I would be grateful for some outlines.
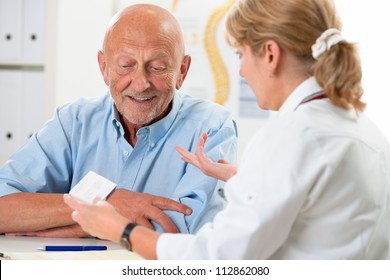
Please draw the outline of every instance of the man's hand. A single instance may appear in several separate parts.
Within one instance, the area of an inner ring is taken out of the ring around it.
[[[123,189],[116,189],[112,195],[107,200],[119,213],[131,221],[149,228],[154,229],[150,221],[153,221],[160,225],[166,232],[174,233],[178,233],[179,231],[175,224],[170,219],[162,210],[172,210],[188,215],[192,213],[191,209],[185,205],[164,197],[156,196],[149,194],[139,193]]]
[[[237,167],[222,159],[217,162],[214,162],[205,156],[204,149],[205,143],[208,137],[206,131],[199,140],[195,155],[186,150],[181,147],[177,146],[176,149],[181,155],[183,160],[195,166],[201,170],[204,174],[226,182],[230,178],[237,173]]]

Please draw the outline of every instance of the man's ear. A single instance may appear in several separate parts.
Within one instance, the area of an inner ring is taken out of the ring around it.
[[[191,62],[191,58],[189,55],[185,55],[183,59],[180,68],[180,72],[177,79],[176,84],[176,88],[178,91],[181,87],[185,79],[189,69]]]
[[[105,83],[106,83],[107,86],[109,86],[109,77],[108,70],[106,62],[105,57],[102,51],[99,51],[98,54],[98,59],[99,67]]]
[[[264,47],[264,54],[265,54],[264,58],[269,70],[271,75],[273,75],[277,73],[279,65],[280,65],[281,53],[281,48],[279,44],[275,41],[273,40],[269,40],[265,42]]]

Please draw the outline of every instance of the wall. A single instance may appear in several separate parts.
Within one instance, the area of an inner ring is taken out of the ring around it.
[[[98,2],[93,0],[56,0],[58,3],[58,16],[56,29],[57,33],[57,40],[56,63],[57,63],[55,81],[56,79],[55,94],[55,106],[60,105],[80,97],[93,97],[103,95],[107,90],[100,73],[97,60],[97,53],[101,48],[106,27],[113,13],[113,5],[112,0],[99,0]]]
[[[352,1],[344,0],[335,0],[338,11],[344,25],[343,34],[349,41],[356,42],[360,52],[363,71],[363,86],[365,91],[364,98],[368,105],[366,111],[367,115],[373,120],[386,135],[390,140],[390,112],[389,108],[390,98],[390,91],[388,87],[390,59],[388,52],[390,44],[390,38],[388,28],[390,24],[389,10],[387,5],[387,1],[379,0],[356,0]]]

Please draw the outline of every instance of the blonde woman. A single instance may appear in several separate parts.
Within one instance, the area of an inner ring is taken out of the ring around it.
[[[207,136],[201,138],[197,155],[191,155],[179,149],[186,161],[196,165],[209,174],[227,181],[225,192],[228,206],[216,216],[213,222],[204,225],[196,235],[172,234],[160,234],[135,224],[121,216],[107,202],[101,201],[92,206],[84,205],[67,195],[64,200],[74,209],[73,218],[87,231],[96,236],[118,242],[122,239],[127,239],[133,251],[147,258],[171,259],[389,259],[390,235],[390,151],[388,141],[363,113],[365,105],[361,100],[363,92],[361,86],[361,67],[355,46],[342,36],[341,25],[331,0],[240,0],[228,14],[226,24],[228,41],[237,51],[241,60],[240,75],[246,79],[256,96],[258,105],[263,109],[278,111],[278,115],[257,132],[247,147],[237,174],[230,164],[209,162],[201,153]]]

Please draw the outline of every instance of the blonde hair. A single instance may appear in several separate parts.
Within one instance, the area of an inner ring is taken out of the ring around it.
[[[363,111],[366,104],[361,99],[363,92],[361,85],[362,72],[360,62],[355,45],[343,40],[332,47],[316,60],[312,57],[312,46],[325,30],[332,28],[341,29],[342,25],[337,15],[334,4],[331,0],[239,0],[229,13],[226,22],[227,35],[226,40],[233,47],[244,44],[248,45],[254,53],[260,56],[263,54],[263,46],[266,41],[271,40],[278,42],[282,49],[300,59],[308,76],[314,76],[319,84],[325,91],[327,96],[333,104],[344,109],[353,108],[358,111]]]

